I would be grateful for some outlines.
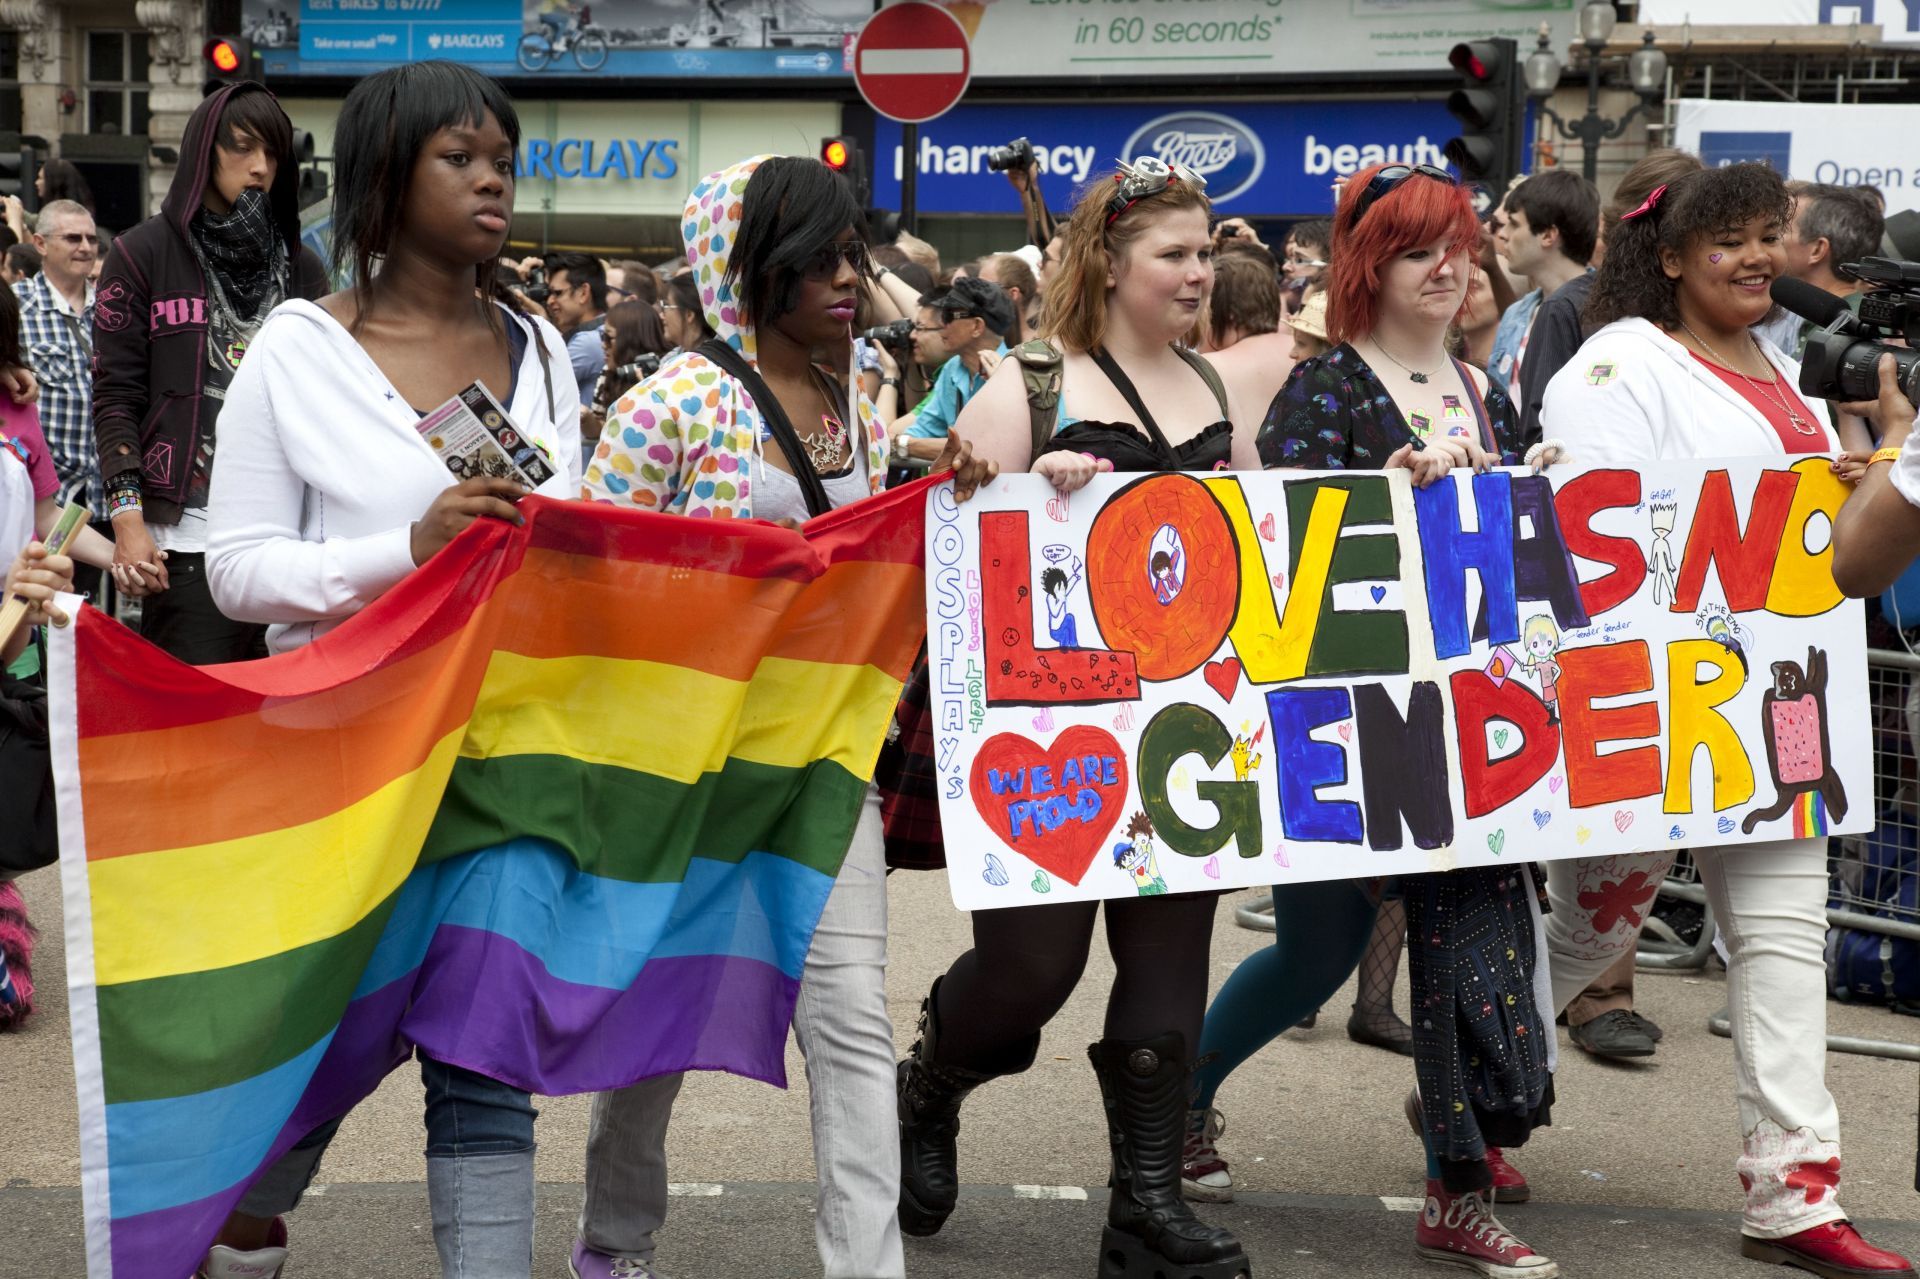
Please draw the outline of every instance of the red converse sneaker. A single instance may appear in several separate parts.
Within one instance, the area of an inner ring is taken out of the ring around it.
[[[1438,1180],[1428,1180],[1425,1206],[1416,1227],[1416,1253],[1425,1260],[1469,1268],[1490,1279],[1556,1279],[1560,1272],[1555,1262],[1538,1254],[1506,1230],[1493,1215],[1478,1192],[1455,1193],[1447,1191]]]
[[[1218,1153],[1214,1141],[1224,1133],[1224,1117],[1218,1109],[1208,1108],[1188,1110],[1183,1148],[1181,1191],[1184,1198],[1195,1201],[1224,1203],[1233,1202],[1233,1186],[1227,1162]]]
[[[1507,1161],[1501,1149],[1490,1145],[1486,1149],[1486,1162],[1492,1177],[1492,1186],[1489,1198],[1494,1203],[1527,1203],[1530,1198],[1530,1187],[1524,1175]]]
[[[1916,1271],[1906,1258],[1867,1243],[1849,1221],[1841,1220],[1817,1226],[1783,1238],[1767,1240],[1742,1235],[1741,1252],[1744,1257],[1769,1263],[1789,1265],[1831,1279],[1912,1279]]]

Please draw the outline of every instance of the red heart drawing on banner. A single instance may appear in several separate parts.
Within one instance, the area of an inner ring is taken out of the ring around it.
[[[1238,657],[1230,656],[1222,661],[1206,663],[1203,673],[1204,679],[1223,700],[1230,704],[1242,674],[1242,665]]]
[[[972,768],[969,791],[984,821],[1008,846],[1053,875],[1077,886],[1120,816],[1129,788],[1128,762],[1116,738],[1099,728],[1079,724],[1062,731],[1049,749],[1015,733],[999,733],[981,745]]]
[[[1277,530],[1274,516],[1269,512],[1261,522],[1258,529],[1260,536],[1270,542],[1275,542],[1277,535]]]

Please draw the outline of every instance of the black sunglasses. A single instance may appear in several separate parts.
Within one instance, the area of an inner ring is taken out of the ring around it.
[[[1451,186],[1459,186],[1459,179],[1449,171],[1423,164],[1418,166],[1390,165],[1377,172],[1357,199],[1352,225],[1356,224],[1376,202],[1415,175],[1445,182]]]
[[[859,275],[864,276],[869,273],[870,258],[868,245],[863,241],[836,242],[825,246],[802,261],[799,266],[799,272],[804,278],[814,281],[830,280],[837,272],[843,260]]]

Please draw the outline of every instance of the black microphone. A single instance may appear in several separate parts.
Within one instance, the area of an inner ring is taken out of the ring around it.
[[[1774,280],[1770,288],[1770,296],[1775,303],[1823,328],[1830,326],[1836,319],[1849,313],[1843,300],[1808,282],[1789,276],[1783,276]]]

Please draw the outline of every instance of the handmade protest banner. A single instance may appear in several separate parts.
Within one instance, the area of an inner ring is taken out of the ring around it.
[[[1398,873],[1869,830],[1874,819],[1862,605],[1844,599],[1830,577],[1830,523],[1847,493],[1822,456],[1800,460],[1661,463],[1657,471],[1567,468],[1454,475],[1416,491],[1404,472],[1105,475],[1068,497],[1031,475],[1004,477],[959,506],[946,485],[928,494],[928,625],[934,734],[951,891],[965,909]]]
[[[304,649],[256,662],[191,669],[90,608],[53,636],[52,716],[90,1277],[189,1275],[245,1188],[294,1142],[365,1096],[415,1049],[541,1095],[600,1090],[683,1069],[719,1069],[783,1084],[787,1029],[811,937],[851,838],[879,751],[922,636],[922,482],[811,521],[803,534],[752,521],[709,521],[529,497],[524,527],[483,519],[360,614]]]

